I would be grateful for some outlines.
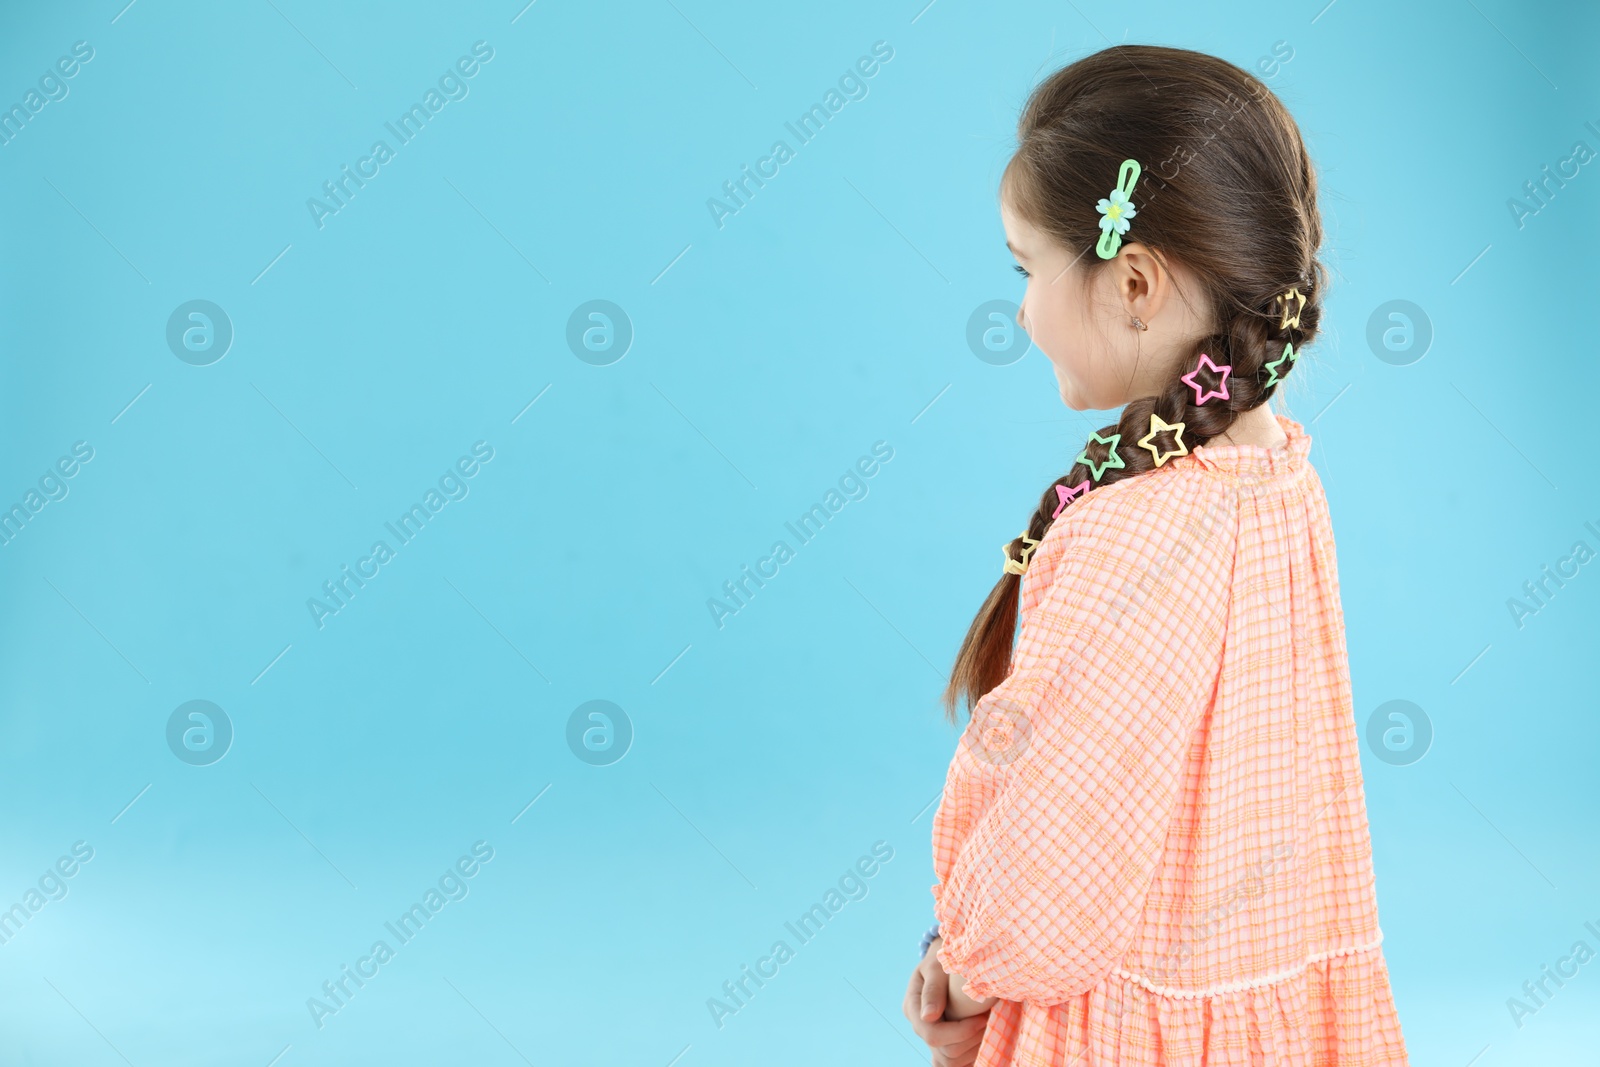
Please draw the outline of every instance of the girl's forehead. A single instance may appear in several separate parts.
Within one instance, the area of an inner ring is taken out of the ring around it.
[[[1035,233],[1034,227],[1024,218],[1015,212],[1011,205],[1002,198],[1000,210],[1003,225],[1008,235],[1008,243],[1016,245],[1028,245],[1033,243],[1032,239]]]
[[[1054,242],[1025,218],[1006,205],[1002,204],[1002,222],[1007,238],[1006,245],[1015,254],[1029,256],[1036,259],[1055,254],[1059,250]]]

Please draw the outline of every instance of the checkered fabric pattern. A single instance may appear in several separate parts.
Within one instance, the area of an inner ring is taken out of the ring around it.
[[[1284,446],[1204,445],[1150,472],[1094,490],[1062,512],[1035,551],[1020,592],[1020,628],[1009,677],[980,700],[960,740],[933,825],[935,914],[944,936],[937,958],[976,997],[996,997],[976,1066],[1114,1065],[1390,1065],[1408,1062],[1382,949],[1332,530],[1325,497],[1302,425],[1279,414]]]

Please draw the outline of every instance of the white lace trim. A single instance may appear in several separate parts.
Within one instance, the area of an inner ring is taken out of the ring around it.
[[[1299,964],[1260,978],[1236,981],[1198,990],[1190,990],[1159,986],[1141,976],[1121,968],[1113,972],[1119,976],[1133,981],[1153,993],[1170,998],[1186,999],[1228,994],[1277,983],[1298,975],[1313,963],[1339,956],[1365,952],[1377,947],[1384,939],[1380,928],[1377,935],[1373,940],[1364,944],[1329,950],[1313,954]]]

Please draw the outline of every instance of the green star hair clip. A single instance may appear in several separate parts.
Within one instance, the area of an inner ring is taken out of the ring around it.
[[[1298,354],[1290,343],[1286,343],[1283,351],[1278,358],[1266,364],[1266,368],[1269,372],[1269,377],[1263,388],[1270,387],[1284,379],[1287,372],[1287,367],[1282,375],[1278,368],[1287,361],[1291,365],[1297,360]]]
[[[1104,260],[1115,256],[1122,242],[1122,235],[1129,231],[1130,221],[1136,214],[1130,195],[1143,170],[1135,159],[1127,159],[1120,166],[1117,186],[1107,197],[1098,201],[1097,208],[1101,215],[1099,226],[1102,232],[1096,247],[1097,255]]]
[[[1107,469],[1122,468],[1126,466],[1117,449],[1120,439],[1120,433],[1115,433],[1108,439],[1101,436],[1097,430],[1091,433],[1091,441],[1108,446],[1108,457],[1098,464],[1087,457],[1087,444],[1076,458],[1076,462],[1089,467],[1093,480],[1098,482]]]

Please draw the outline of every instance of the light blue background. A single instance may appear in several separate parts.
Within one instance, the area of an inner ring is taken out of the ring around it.
[[[1505,202],[1600,126],[1593,5],[1459,2],[1066,5],[621,3],[345,4],[98,2],[7,6],[0,24],[0,103],[9,106],[80,39],[95,56],[0,154],[4,419],[0,421],[0,503],[14,503],[79,439],[95,456],[0,554],[0,908],[81,839],[95,855],[0,951],[0,1063],[95,1065],[430,1063],[708,1064],[907,1063],[925,1053],[899,1012],[918,937],[931,918],[929,823],[956,737],[934,703],[959,640],[1033,503],[1107,414],[1066,411],[1040,353],[994,367],[967,349],[966,317],[985,300],[1020,298],[994,200],[1021,101],[1048,70],[1120,39],[1194,47],[1251,67],[1282,40],[1294,55],[1269,81],[1298,118],[1320,170],[1332,287],[1324,333],[1290,381],[1286,410],[1311,430],[1336,529],[1358,724],[1391,698],[1417,702],[1437,733],[1424,759],[1402,767],[1363,753],[1386,954],[1414,1062],[1487,1066],[1592,1059],[1600,1032],[1600,963],[1591,963],[1519,1030],[1505,1002],[1599,923],[1595,563],[1519,630],[1505,603],[1600,522],[1592,409],[1600,389],[1591,342],[1600,169],[1591,163],[1520,229]],[[480,439],[495,458],[320,631],[305,604]],[[320,1031],[305,1005],[479,839],[495,858]],[[305,204],[480,39],[494,59],[321,230]],[[895,851],[854,900],[720,1031],[705,1006],[878,840]],[[705,206],[880,39],[895,53],[848,106],[720,230]],[[719,630],[705,606],[881,439],[894,451],[856,499]],[[191,367],[166,347],[168,315],[192,298],[221,304],[237,334],[220,363]],[[166,747],[167,717],[192,698],[220,704],[237,733],[221,762],[193,768]],[[592,698],[622,706],[636,734],[620,763],[590,767],[567,748],[567,718]],[[593,298],[620,304],[637,332],[624,359],[594,367],[567,348],[568,315]],[[1391,366],[1365,340],[1373,309],[1399,298],[1424,308],[1435,338],[1419,362]]]

